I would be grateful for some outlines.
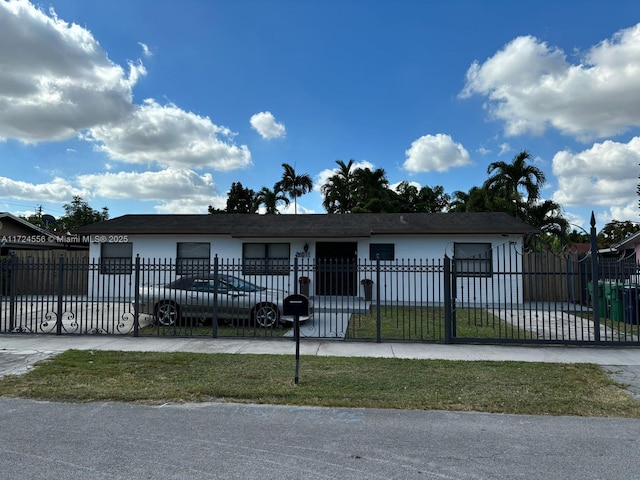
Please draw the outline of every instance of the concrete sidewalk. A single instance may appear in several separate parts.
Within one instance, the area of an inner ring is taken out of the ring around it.
[[[301,355],[427,359],[511,361],[569,363],[591,363],[603,365],[619,365],[640,366],[640,347],[616,348],[610,347],[470,345],[450,345],[423,343],[396,343],[346,342],[342,340],[323,340],[304,338],[301,342]],[[2,334],[0,338],[0,353],[55,354],[69,349],[92,350],[141,351],[157,351],[166,352],[181,351],[205,353],[267,354],[295,354],[295,342],[291,339],[269,339],[191,338],[141,337],[106,335],[93,335],[74,336]]]

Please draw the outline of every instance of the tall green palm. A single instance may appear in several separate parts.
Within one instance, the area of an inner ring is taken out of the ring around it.
[[[569,227],[569,223],[562,215],[562,210],[559,204],[551,200],[545,200],[527,206],[525,213],[527,223],[535,227],[540,228],[543,232],[548,233],[562,239],[566,237]]]
[[[484,184],[484,188],[495,193],[501,194],[507,199],[519,204],[524,203],[534,203],[539,199],[540,191],[546,179],[544,173],[537,167],[526,162],[531,159],[531,154],[525,150],[516,155],[511,163],[501,162],[503,161],[490,163],[486,171],[490,175]],[[522,190],[526,193],[526,199],[523,199]]]
[[[284,170],[281,180],[275,184],[275,188],[280,190],[285,193],[294,200],[294,213],[297,214],[297,198],[311,191],[313,187],[313,183],[311,177],[307,174],[296,175],[295,168],[285,162],[282,166]]]
[[[449,205],[449,212],[505,212],[510,215],[518,217],[519,209],[524,210],[521,205],[504,195],[504,190],[491,190],[485,187],[480,187],[474,186],[468,192],[460,191],[454,191],[452,200]]]
[[[339,167],[338,171],[327,179],[326,183],[322,186],[323,202],[323,206],[328,213],[350,213],[354,205],[353,188],[354,177],[351,169],[354,163],[353,158],[346,164],[341,160],[335,160]]]
[[[272,190],[267,187],[263,187],[256,195],[257,206],[264,205],[266,214],[279,214],[278,206],[281,202],[286,206],[290,205],[290,201],[282,191],[276,188]]]
[[[453,192],[453,197],[449,206],[449,212],[456,213],[461,212],[465,212],[469,211],[469,203],[471,195],[471,190],[470,192],[466,192],[459,190]],[[477,186],[472,188],[478,188]]]
[[[379,168],[372,171],[370,168],[359,168],[354,173],[354,188],[358,203],[362,205],[375,198],[382,198],[387,196],[387,191],[389,191],[389,182],[386,176],[384,169]]]
[[[359,168],[354,173],[354,185],[355,205],[352,211],[354,213],[368,212],[375,213],[384,213],[399,212],[399,205],[398,194],[391,188],[384,169],[379,168],[374,170],[367,168]]]

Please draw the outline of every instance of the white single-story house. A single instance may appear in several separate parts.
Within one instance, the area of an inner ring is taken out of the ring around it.
[[[139,256],[142,262],[174,263],[178,276],[186,265],[213,265],[215,257],[221,265],[238,267],[234,271],[261,285],[276,281],[293,292],[294,263],[300,268],[294,275],[307,280],[310,296],[363,296],[364,285],[375,278],[377,260],[385,267],[385,272],[396,272],[385,277],[385,287],[380,295],[389,300],[405,295],[403,291],[428,290],[430,301],[441,301],[439,289],[430,284],[443,281],[441,275],[428,274],[425,265],[441,265],[445,256],[453,259],[459,274],[470,279],[475,285],[459,285],[468,291],[478,288],[478,282],[483,283],[483,299],[496,300],[505,293],[504,279],[496,278],[497,274],[507,268],[512,272],[521,271],[521,257],[524,235],[537,233],[536,229],[505,213],[484,212],[480,213],[327,214],[279,215],[239,214],[130,214],[79,228],[73,233],[89,241],[89,260],[100,263],[100,275],[106,279],[131,274],[135,258]],[[508,294],[521,298],[520,285],[507,285]],[[390,282],[402,283],[402,288],[388,286]],[[487,288],[499,290],[503,292],[487,292]],[[336,268],[326,268],[332,261]]]

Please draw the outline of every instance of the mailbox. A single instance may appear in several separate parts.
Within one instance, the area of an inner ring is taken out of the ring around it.
[[[309,300],[306,296],[299,294],[293,294],[283,299],[283,316],[309,316]]]

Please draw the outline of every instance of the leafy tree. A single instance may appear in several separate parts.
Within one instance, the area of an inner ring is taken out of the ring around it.
[[[400,183],[395,190],[391,189],[386,173],[383,169],[358,168],[353,170],[353,159],[346,163],[341,160],[335,160],[339,167],[335,174],[328,178],[326,183],[322,186],[323,204],[328,213],[350,213],[377,212],[398,213],[421,212],[439,212],[447,209],[451,197],[445,193],[442,186],[419,188],[405,181]]]
[[[244,187],[241,182],[233,182],[227,198],[226,213],[256,213],[258,207],[255,192],[251,189]]]
[[[436,186],[432,188],[428,186],[424,186],[419,189],[414,185],[412,185],[406,181],[402,181],[396,188],[399,211],[403,213],[409,213],[413,212],[420,213],[437,213],[446,210],[449,204],[451,199],[449,195],[444,193],[444,188],[441,186]]]
[[[209,205],[208,208],[208,213],[211,214],[221,214],[226,213],[226,210],[215,207],[214,207],[211,205]]]
[[[70,203],[63,205],[65,211],[65,215],[59,218],[56,222],[55,231],[64,232],[68,232],[79,227],[107,220],[109,219],[108,207],[103,207],[101,211],[94,210],[79,196],[74,196]]]
[[[534,227],[540,228],[543,232],[559,239],[562,245],[569,241],[568,234],[569,222],[563,217],[561,206],[551,200],[540,200],[540,191],[545,181],[545,175],[540,169],[527,163],[531,156],[527,151],[523,151],[516,155],[511,163],[501,162],[493,162],[487,167],[488,178],[481,187],[472,187],[469,192],[455,191],[449,207],[450,212],[472,212],[501,211],[520,219]]]
[[[45,222],[43,212],[43,208],[41,204],[36,209],[36,211],[33,215],[26,216],[19,217],[38,227],[49,230],[54,231],[56,227],[55,223],[49,223]]]
[[[398,194],[391,189],[384,169],[379,168],[374,170],[367,168],[360,168],[354,171],[353,189],[354,195],[354,206],[351,213],[387,213],[399,211]]]
[[[623,221],[613,220],[606,224],[598,234],[597,239],[599,248],[608,248],[615,244],[620,242],[629,236],[639,231],[640,231],[640,225],[627,220],[628,221]]]
[[[278,204],[282,203],[287,207],[290,203],[289,199],[283,194],[285,193],[281,191],[275,186],[273,191],[264,186],[256,196],[257,206],[264,205],[266,214],[278,214]]]
[[[449,208],[449,212],[485,212],[500,211],[505,212],[513,216],[517,216],[516,209],[516,204],[502,195],[500,191],[490,190],[483,187],[474,186],[468,192],[458,191],[454,192]]]
[[[568,244],[585,243],[590,243],[590,235],[582,231],[576,230],[575,228],[567,233],[566,239]]]
[[[372,199],[385,197],[389,191],[389,183],[384,169],[380,168],[373,170],[369,168],[359,168],[354,173],[354,187],[356,199],[356,203],[361,205],[365,204]]]
[[[328,213],[350,213],[355,204],[353,192],[354,174],[352,167],[354,163],[353,158],[346,164],[341,160],[335,160],[339,167],[338,172],[327,179],[327,182],[322,186],[323,202],[323,206]]]
[[[303,174],[297,175],[294,168],[290,165],[284,162],[282,166],[284,170],[281,180],[276,183],[274,190],[280,190],[294,200],[294,213],[297,214],[297,199],[303,195],[311,191],[313,187],[312,178],[307,174]]]

